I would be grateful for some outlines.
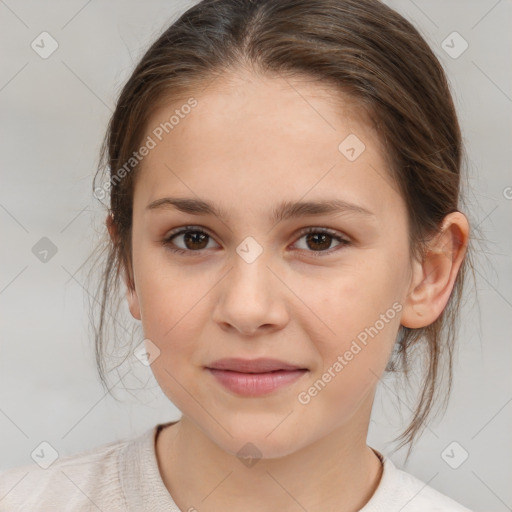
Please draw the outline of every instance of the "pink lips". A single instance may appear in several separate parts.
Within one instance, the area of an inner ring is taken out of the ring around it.
[[[229,390],[237,394],[245,396],[258,396],[269,393],[288,385],[297,380],[309,370],[305,368],[274,359],[262,358],[250,360],[235,358],[228,358],[215,361],[205,368],[216,378],[216,380]]]

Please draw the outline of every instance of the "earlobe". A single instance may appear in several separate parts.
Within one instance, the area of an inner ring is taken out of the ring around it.
[[[110,211],[107,215],[106,220],[105,222],[111,239],[114,244],[116,243],[117,233],[116,227],[113,219],[113,215]]]
[[[423,310],[425,303],[425,288],[423,283],[424,279],[424,268],[421,262],[414,260],[411,284],[408,293],[403,303],[404,305],[401,320],[401,325],[410,328],[420,328],[426,325],[425,322],[425,314]]]
[[[404,326],[410,328],[420,328],[430,325],[440,316],[447,304],[454,286],[456,277],[466,253],[469,231],[469,225],[465,216],[459,212],[453,212],[445,217],[440,233],[429,243],[428,250],[422,262],[416,261],[414,263],[410,289],[404,301],[404,308],[400,323]]]
[[[130,312],[135,319],[141,320],[140,307],[138,296],[135,286],[135,282],[134,277],[127,269],[126,265],[131,266],[131,263],[123,263],[123,270],[124,280],[126,288],[126,297],[129,307]]]
[[[140,310],[140,306],[137,293],[134,289],[127,288],[126,297],[129,305],[129,309],[132,316],[137,320],[141,320]]]
[[[130,312],[135,319],[141,320],[139,300],[133,284],[133,279],[131,279],[125,269],[123,273],[124,278],[124,282],[126,286],[126,297],[129,307]],[[117,232],[116,225],[114,221],[113,214],[109,212],[106,218],[106,224],[111,240],[115,246],[117,242]],[[132,286],[129,284],[132,283]]]

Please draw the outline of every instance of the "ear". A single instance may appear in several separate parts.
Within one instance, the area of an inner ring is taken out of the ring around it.
[[[130,312],[135,319],[141,320],[140,308],[138,296],[136,292],[135,287],[131,288],[129,282],[130,284],[130,280],[126,268],[123,268],[123,279],[126,286],[126,296],[129,307]],[[118,239],[117,226],[111,213],[108,213],[106,220],[106,225],[112,242],[116,245]]]
[[[411,284],[404,302],[404,308],[400,323],[404,326],[410,328],[420,328],[432,324],[442,313],[448,301],[454,285],[457,274],[465,256],[467,248],[469,232],[469,225],[465,216],[459,212],[453,212],[446,216],[443,221],[440,233],[431,241],[423,262],[415,261],[414,263]]]

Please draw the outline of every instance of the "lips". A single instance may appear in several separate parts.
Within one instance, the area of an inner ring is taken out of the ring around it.
[[[263,358],[248,360],[233,358],[228,358],[215,361],[206,367],[209,373],[226,389],[235,394],[248,397],[252,397],[264,395],[290,385],[308,372],[307,368],[274,359]]]
[[[306,368],[284,362],[279,360],[267,358],[260,358],[251,360],[236,358],[226,358],[215,361],[206,367],[208,368],[220,370],[225,370],[243,373],[265,373],[283,370],[287,371],[298,370],[306,370]]]

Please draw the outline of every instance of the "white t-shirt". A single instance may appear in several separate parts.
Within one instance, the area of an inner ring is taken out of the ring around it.
[[[156,425],[138,437],[120,440],[69,456],[58,459],[45,470],[35,463],[8,470],[0,474],[0,512],[94,511],[113,512],[122,511],[145,512],[183,512],[176,505],[164,484],[159,471],[155,449],[156,437],[161,429],[170,423]],[[399,469],[384,455],[374,450],[383,462],[383,471],[379,485],[369,501],[359,512],[467,512],[471,511],[413,476]]]

